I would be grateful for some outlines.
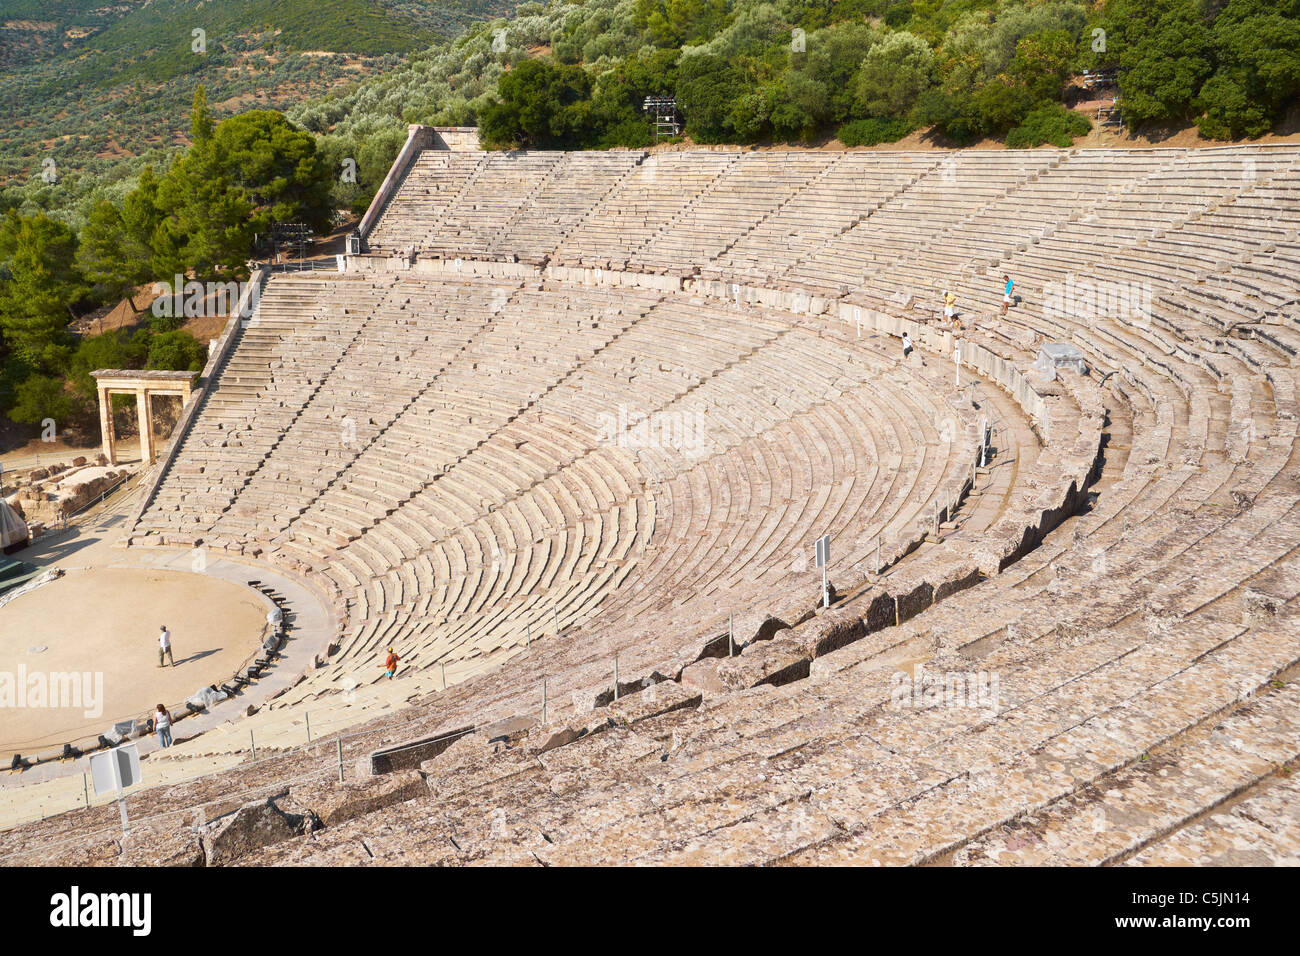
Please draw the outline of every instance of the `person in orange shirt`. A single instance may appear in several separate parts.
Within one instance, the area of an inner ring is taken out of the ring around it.
[[[400,658],[390,646],[384,665],[385,669],[385,676],[390,679],[394,677]]]

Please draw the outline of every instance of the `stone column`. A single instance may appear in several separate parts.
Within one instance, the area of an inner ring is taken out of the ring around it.
[[[151,397],[146,389],[140,388],[136,392],[139,421],[140,443],[142,467],[147,467],[153,463],[153,453],[151,403]]]
[[[115,436],[112,413],[111,394],[101,386],[98,390],[98,401],[100,416],[101,438],[104,454],[110,465],[116,465],[117,461],[116,457]]]
[[[156,460],[157,454],[157,445],[153,431],[153,406],[152,404],[153,394],[150,390],[145,390],[145,397],[146,420],[148,424],[149,440],[149,454],[148,463],[151,464]]]

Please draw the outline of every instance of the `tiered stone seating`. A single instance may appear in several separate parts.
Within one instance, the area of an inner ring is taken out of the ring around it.
[[[761,597],[800,586],[811,538],[832,527],[852,549],[845,562],[861,561],[876,537],[908,533],[936,494],[953,441],[973,443],[974,419],[922,390],[900,399],[873,384],[894,362],[847,340],[838,346],[780,313],[691,300],[656,303],[657,295],[607,293],[552,285],[505,295],[490,283],[453,285],[408,277],[387,280],[361,340],[340,359],[254,475],[194,538],[323,575],[342,602],[348,625],[329,676],[301,685],[283,699],[289,707],[343,680],[371,684],[384,647],[399,643],[420,687],[440,686],[443,664],[514,653],[550,630],[580,626],[603,607],[630,627],[666,591],[676,594],[672,619],[685,625],[719,602],[747,614]],[[768,504],[726,516],[706,504],[717,497]],[[854,466],[870,463],[882,441],[901,452],[863,477]],[[381,396],[369,397],[364,383],[400,357]],[[964,425],[940,440],[939,426],[965,415]],[[884,416],[889,431],[856,438]],[[946,375],[927,370],[927,388],[939,389]],[[414,327],[402,314],[417,308],[422,318]],[[739,553],[727,553],[730,540],[749,542]],[[655,559],[639,572],[652,539]],[[489,394],[477,394],[485,378],[495,383]],[[621,610],[616,595],[637,597]]]
[[[945,159],[905,190],[873,210],[869,215],[809,256],[793,263],[783,277],[808,288],[846,291],[860,286],[887,249],[890,258],[913,254],[929,246],[936,232],[977,214],[1000,201],[1032,177],[1042,175],[1061,162],[1060,154],[1035,152],[969,151]]]
[[[1294,676],[1300,664],[1300,451],[1297,447],[1298,153],[1292,147],[1231,149],[931,154],[880,152],[811,157],[796,170],[750,153],[663,153],[631,165],[577,221],[557,216],[552,250],[522,237],[528,212],[436,251],[629,272],[499,280],[272,280],[259,311],[186,440],[132,538],[204,536],[310,573],[337,594],[347,622],[334,655],[262,712],[149,758],[159,776],[157,813],[219,815],[251,795],[289,791],[281,805],[328,820],[314,838],[254,849],[257,863],[1297,863],[1285,769],[1300,757]],[[75,862],[175,862],[197,852],[159,818],[141,825],[154,839],[118,843],[112,806],[0,832],[0,857]],[[358,450],[310,465],[291,451],[363,405],[356,385],[390,350],[410,350],[387,393],[373,398]],[[211,486],[194,484],[218,435],[266,418],[278,434],[223,463]],[[348,795],[321,782],[321,756],[303,748],[308,712],[314,733],[347,733]],[[1144,289],[1138,308],[1119,313],[1062,292],[1079,280]],[[1044,341],[1076,344],[1090,369],[1044,379],[1030,369]],[[824,610],[810,543],[831,533],[833,606]],[[960,341],[934,316],[939,289],[954,288],[968,320]],[[405,769],[353,765],[374,750],[419,741]],[[23,795],[27,814],[47,813],[74,795],[52,788]],[[399,680],[375,682],[385,646],[404,654]],[[1014,275],[1022,301],[1000,318],[1001,273]],[[271,757],[234,767],[251,731]],[[896,337],[906,328],[919,352],[903,362]],[[340,340],[305,355],[319,327]],[[560,159],[532,194],[559,182]],[[469,195],[477,165],[453,189]],[[992,458],[979,458],[986,421]]]
[[[820,175],[798,191],[792,192],[782,207],[746,234],[738,235],[732,245],[702,270],[702,274],[729,279],[746,279],[766,283],[797,261],[819,249],[830,239],[848,230],[940,164],[942,156],[936,153],[900,153],[888,155],[871,152],[849,152],[832,159]]]
[[[167,480],[154,499],[142,528],[150,530],[188,532],[207,525],[211,518],[225,509],[258,470],[363,328],[369,316],[369,307],[382,295],[367,281],[337,283],[305,278],[267,290],[253,319],[242,332],[238,348],[229,360],[195,427],[184,437],[178,458],[170,467]]]
[[[871,267],[863,284],[879,297],[916,294],[929,290],[937,302],[951,285],[978,266],[995,264],[1013,251],[1024,248],[1034,239],[1047,237],[1064,224],[1089,216],[1101,201],[1137,178],[1151,176],[1169,160],[1161,150],[1087,150],[1064,155],[1046,174],[1036,173],[1008,193],[938,232],[934,240],[922,246],[900,249],[899,254]]]
[[[368,239],[371,249],[392,251],[403,250],[413,245],[420,249],[432,238],[449,212],[466,193],[475,178],[486,166],[487,156],[481,153],[427,150],[421,152],[407,172],[401,187],[381,215]]]
[[[292,502],[300,507],[324,493],[364,450],[380,440],[389,426],[418,399],[445,368],[448,359],[466,346],[491,318],[494,300],[504,299],[510,290],[483,286],[439,290],[435,297],[420,283],[397,281],[383,302],[378,303],[364,333],[332,370],[327,385],[312,398],[246,486],[239,491],[233,507],[214,524],[214,533],[267,538],[269,529],[281,530],[302,512],[285,509]],[[441,311],[442,321],[432,320]]]
[[[743,154],[672,220],[649,239],[645,246],[630,257],[629,267],[640,271],[659,272],[690,271],[698,264],[712,260],[722,253],[741,236],[777,211],[795,194],[828,171],[834,160],[825,154],[790,151]]]
[[[550,259],[560,265],[585,265],[610,268],[622,268],[646,240],[666,228],[708,189],[713,182],[736,162],[740,153],[719,151],[650,155],[630,172],[555,249]]]
[[[611,193],[645,156],[641,151],[622,152],[566,153],[527,201],[519,205],[515,215],[492,241],[490,254],[503,258],[512,256],[522,261],[541,263],[610,191]]]
[[[429,237],[421,244],[423,249],[436,255],[478,257],[488,253],[498,233],[507,228],[520,209],[530,206],[533,194],[541,190],[565,158],[563,153],[504,152],[489,154],[476,170],[476,174],[443,217],[431,225]]]

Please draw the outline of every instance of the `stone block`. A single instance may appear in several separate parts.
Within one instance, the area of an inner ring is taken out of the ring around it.
[[[697,707],[703,698],[699,690],[672,682],[653,683],[638,693],[622,697],[605,708],[609,717],[617,723],[627,726],[680,709]]]
[[[217,866],[232,863],[260,849],[300,835],[317,824],[310,816],[285,811],[278,804],[285,797],[282,795],[248,803],[231,813],[206,825],[202,830],[202,846],[207,866]]]
[[[688,689],[700,692],[705,699],[711,698],[727,693],[728,689],[718,677],[718,668],[726,658],[705,658],[685,668],[681,673],[680,683]]]
[[[313,815],[326,827],[334,826],[347,820],[374,812],[388,806],[427,795],[428,791],[423,774],[416,768],[353,781],[305,784],[292,786],[284,807],[305,817]]]
[[[738,658],[723,659],[718,667],[717,678],[730,692],[764,684],[775,686],[808,677],[810,658],[804,649],[784,639],[774,640],[755,645],[750,653]]]

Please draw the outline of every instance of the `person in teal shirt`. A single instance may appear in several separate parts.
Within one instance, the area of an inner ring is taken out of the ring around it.
[[[1009,276],[1004,274],[1005,285],[1004,296],[1000,315],[1005,316],[1009,307],[1013,303],[1012,292],[1014,283]]]

